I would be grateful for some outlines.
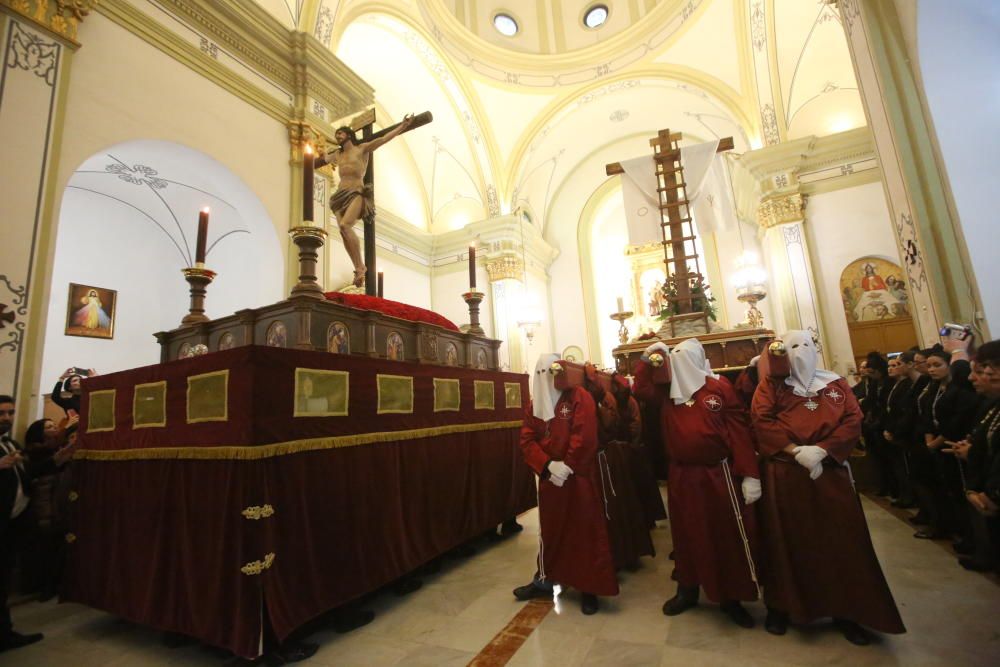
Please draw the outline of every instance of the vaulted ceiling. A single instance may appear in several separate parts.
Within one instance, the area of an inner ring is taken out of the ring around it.
[[[575,178],[597,187],[606,178],[595,156],[628,158],[645,149],[645,138],[666,127],[694,141],[733,135],[737,152],[810,135],[824,136],[866,124],[837,8],[821,0],[312,0],[258,0],[287,26],[312,33],[374,87],[380,121],[389,124],[408,112],[433,111],[433,125],[406,135],[395,159],[419,182],[412,195],[428,229],[448,229],[521,206],[542,226],[550,218],[554,195]],[[599,3],[608,9],[607,21],[597,29],[584,26],[585,11]],[[512,16],[519,26],[515,36],[503,36],[492,24],[497,12]]]

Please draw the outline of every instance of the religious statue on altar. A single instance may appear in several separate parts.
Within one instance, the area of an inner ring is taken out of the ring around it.
[[[369,163],[370,153],[410,128],[413,121],[413,115],[407,115],[395,128],[381,136],[359,144],[352,128],[348,126],[339,127],[335,133],[336,147],[326,153],[326,161],[338,168],[340,179],[338,188],[330,200],[330,207],[336,218],[345,247],[354,266],[353,284],[358,287],[364,284],[367,268],[363,262],[360,241],[354,229],[355,223],[361,218],[375,215],[374,198],[371,185],[364,182]]]

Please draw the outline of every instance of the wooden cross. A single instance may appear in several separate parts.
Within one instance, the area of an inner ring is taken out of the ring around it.
[[[660,212],[661,244],[664,249],[664,261],[669,282],[673,282],[676,296],[667,296],[667,300],[677,304],[677,312],[682,315],[693,312],[691,287],[693,282],[703,278],[700,269],[699,257],[694,244],[696,236],[687,198],[681,152],[678,143],[683,137],[682,133],[672,133],[667,128],[648,141],[653,150]],[[606,174],[610,176],[625,173],[620,163],[606,164]],[[734,149],[733,137],[726,137],[720,140],[717,152]],[[693,271],[688,263],[692,259],[694,266]]]

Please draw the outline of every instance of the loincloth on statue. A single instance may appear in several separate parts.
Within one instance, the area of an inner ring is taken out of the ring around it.
[[[362,188],[342,189],[337,190],[330,198],[330,208],[337,218],[341,218],[355,199],[360,196],[363,201],[359,217],[364,218],[375,214],[375,209],[373,193],[373,189],[371,185],[366,185]]]

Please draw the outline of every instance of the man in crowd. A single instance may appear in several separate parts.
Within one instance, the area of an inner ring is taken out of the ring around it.
[[[41,633],[24,635],[14,631],[7,603],[8,587],[18,544],[26,538],[30,529],[30,520],[28,515],[30,479],[29,469],[20,446],[11,436],[15,411],[15,400],[9,395],[0,395],[0,466],[0,652],[29,645],[44,639]]]
[[[556,388],[552,365],[560,358],[554,354],[543,354],[538,360],[533,378],[532,400],[521,429],[520,446],[526,462],[539,476],[538,497],[539,519],[541,530],[537,571],[532,582],[513,591],[518,600],[552,596],[553,584],[574,587],[582,593],[581,611],[588,615],[596,613],[599,607],[597,596],[617,595],[619,590],[610,548],[598,464],[598,426],[594,400],[582,385],[561,391]]]
[[[647,348],[635,371],[635,393],[645,401],[659,402],[664,445],[669,455],[668,501],[675,558],[674,578],[678,581],[677,594],[663,605],[663,613],[673,617],[697,605],[700,587],[736,624],[750,629],[755,623],[740,602],[756,600],[759,594],[755,561],[756,523],[750,505],[762,496],[758,466],[744,407],[729,382],[710,371],[702,344],[696,339],[687,339],[669,351],[664,343],[656,343]],[[654,384],[654,363],[670,366],[670,384]]]
[[[762,534],[767,565],[763,579],[765,602],[768,608],[766,628],[771,634],[785,634],[788,622],[804,624],[820,618],[832,617],[847,640],[860,646],[871,642],[861,624],[886,633],[903,633],[905,629],[877,559],[846,461],[861,436],[862,413],[847,383],[837,375],[818,367],[818,353],[809,331],[791,331],[768,351],[768,363],[753,401],[752,416],[762,460],[763,501],[762,512]],[[788,377],[777,372],[787,356]]]

